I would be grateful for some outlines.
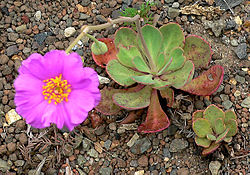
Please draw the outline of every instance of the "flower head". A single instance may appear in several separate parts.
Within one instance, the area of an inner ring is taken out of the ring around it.
[[[81,58],[77,53],[66,54],[65,51],[54,50],[47,53],[43,56],[39,54],[35,53],[31,55],[24,61],[19,69],[19,75],[15,81],[14,84],[16,92],[15,97],[16,110],[24,119],[25,117],[27,123],[36,128],[42,128],[50,126],[53,122],[60,130],[65,126],[71,131],[76,126],[83,122],[88,117],[88,112],[94,108],[99,102],[101,98],[100,92],[98,88],[99,83],[97,73],[91,68],[87,67],[83,68]]]

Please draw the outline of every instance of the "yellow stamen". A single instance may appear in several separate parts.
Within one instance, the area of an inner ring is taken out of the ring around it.
[[[69,82],[66,80],[62,80],[62,74],[59,74],[61,75],[54,77],[56,78],[52,78],[42,81],[47,84],[43,86],[43,90],[42,94],[44,95],[44,99],[47,100],[48,100],[49,105],[52,101],[57,105],[59,103],[64,102],[62,101],[68,102],[68,97],[71,91],[71,85],[67,83]]]

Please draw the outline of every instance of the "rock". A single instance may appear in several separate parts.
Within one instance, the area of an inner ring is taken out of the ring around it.
[[[204,102],[200,100],[196,100],[195,103],[195,107],[200,110],[204,108]]]
[[[132,147],[136,141],[137,140],[139,139],[139,136],[136,132],[131,139],[130,139],[128,143],[127,141],[127,146]]]
[[[83,6],[87,6],[92,2],[89,0],[81,0],[81,5]]]
[[[175,17],[179,16],[179,12],[180,13],[178,9],[172,8],[170,7],[168,10],[168,15],[170,19],[174,19]]]
[[[7,57],[8,56],[13,56],[13,55],[18,53],[18,50],[17,45],[11,45],[13,46],[9,46],[6,50]]]
[[[19,26],[16,28],[16,32],[21,33],[23,33],[27,28],[26,24],[22,24],[24,25]]]
[[[228,10],[229,9],[228,5],[232,8],[238,5],[244,1],[245,0],[227,0],[227,5],[224,0],[215,0],[216,6],[220,6],[222,8],[220,9]]]
[[[137,167],[138,165],[138,161],[136,160],[131,160],[130,165],[132,167]]]
[[[42,24],[39,24],[38,29],[41,31],[45,29],[46,25],[44,23],[40,23]]]
[[[76,31],[74,27],[69,27],[64,30],[64,35],[65,37],[69,37],[73,35]]]
[[[7,149],[6,145],[1,145],[0,148],[0,155],[5,154],[7,153]]]
[[[178,9],[180,5],[178,2],[174,2],[172,5],[172,8],[174,8]]]
[[[178,129],[178,127],[176,125],[172,124],[167,128],[167,129],[163,131],[163,135],[164,137],[168,136],[172,136],[175,135],[175,134]]]
[[[171,152],[170,154],[169,148],[163,148],[163,156],[169,158],[171,157]]]
[[[16,151],[16,143],[12,142],[11,142],[7,144],[7,148],[9,152],[13,152]]]
[[[225,35],[220,39],[222,39],[222,43],[226,44],[224,45],[229,45],[230,41],[230,39],[226,36]]]
[[[104,142],[104,146],[107,151],[110,147],[112,143],[112,141],[110,140],[108,140]]]
[[[41,17],[42,13],[41,15],[41,11],[37,11],[34,16],[36,21],[40,21]]]
[[[121,10],[114,10],[111,15],[112,19],[116,19],[120,16],[122,15],[120,14]]]
[[[132,4],[133,0],[122,0],[123,3],[129,6],[130,5]]]
[[[222,102],[223,107],[226,109],[230,109],[231,108],[233,104],[230,100],[225,100],[227,101]]]
[[[82,168],[83,168],[85,163],[86,163],[87,160],[86,159],[83,155],[78,155],[77,160],[77,165],[78,165]]]
[[[63,149],[63,151],[62,151],[65,156],[69,157],[73,155],[73,148],[70,144],[66,144]]]
[[[109,125],[109,129],[115,131],[117,129],[116,124],[117,123],[112,122],[114,123],[110,123]]]
[[[25,161],[23,160],[18,160],[14,162],[15,166],[20,167],[22,167],[25,163]]]
[[[100,168],[99,171],[100,175],[111,175],[112,172],[112,168],[110,167],[103,167],[105,168]]]
[[[23,50],[24,55],[25,54],[29,54],[31,52],[31,48],[27,47],[26,46]]]
[[[245,78],[241,76],[237,75],[235,76],[235,80],[241,84],[244,84],[245,82]]]
[[[100,22],[101,23],[106,23],[107,21],[107,19],[102,15],[97,15],[96,18],[96,20]]]
[[[86,153],[91,157],[96,158],[98,158],[98,152],[94,149],[93,148],[91,149]]]
[[[218,175],[218,172],[221,166],[221,163],[218,161],[211,161],[209,164],[209,170],[211,171],[212,175]]]
[[[118,159],[117,162],[118,169],[119,168],[125,168],[126,166],[126,162],[123,160],[122,159]]]
[[[99,127],[95,129],[95,134],[99,136],[103,134],[105,131],[105,125],[103,125],[99,126]]]
[[[148,157],[144,155],[142,156],[138,159],[138,162],[139,166],[143,167],[147,167],[148,165]]]
[[[8,40],[11,41],[16,41],[17,40],[19,36],[18,33],[8,33]]]
[[[40,45],[42,45],[46,38],[47,38],[48,34],[47,32],[43,32],[43,33],[36,34],[34,37],[35,41]]]
[[[11,166],[7,163],[7,161],[0,159],[0,171],[5,172],[9,170],[10,170]]]
[[[188,146],[188,142],[186,140],[180,139],[175,139],[171,142],[169,151],[172,152],[178,152],[184,149]]]
[[[175,1],[173,0],[165,0],[166,3],[173,3]]]
[[[138,171],[137,171],[133,174],[136,175],[144,175],[144,170],[140,170]]]
[[[243,100],[241,104],[242,107],[250,109],[250,96],[249,96]]]
[[[235,21],[234,20],[230,20],[226,22],[226,26],[225,29],[228,30],[235,29],[236,25],[237,25]]]
[[[237,47],[234,51],[239,59],[245,59],[247,56],[247,44],[246,43],[242,43],[237,46]]]
[[[225,27],[225,21],[222,19],[215,21],[209,21],[205,20],[204,23],[205,29],[210,29],[208,28],[212,29],[213,32],[216,37],[219,37],[222,31]]]
[[[131,148],[131,152],[134,154],[142,154],[146,151],[151,147],[151,143],[149,139],[146,137],[141,139],[140,139],[135,142],[135,143]]]
[[[5,6],[1,8],[1,11],[4,15],[9,16],[9,12],[7,7]]]
[[[26,145],[28,141],[27,135],[25,133],[21,133],[19,136],[19,140],[21,144]]]
[[[232,39],[231,41],[231,45],[235,47],[238,46],[238,41],[236,39]]]
[[[181,116],[182,119],[184,120],[188,120],[192,119],[192,117],[190,113],[183,113]]]
[[[90,16],[86,14],[82,13],[80,13],[80,15],[79,19],[81,20],[85,20],[89,18]]]
[[[0,54],[0,64],[3,65],[5,64],[9,61],[9,57],[6,55],[2,54],[1,56]]]
[[[177,170],[177,174],[180,175],[189,175],[189,172],[188,168],[179,168],[181,169]]]

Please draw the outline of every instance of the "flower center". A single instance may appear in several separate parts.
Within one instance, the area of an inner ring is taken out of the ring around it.
[[[52,78],[42,81],[47,84],[43,86],[43,90],[42,94],[44,95],[44,99],[47,100],[48,100],[49,105],[53,100],[55,104],[62,103],[60,102],[64,101],[68,102],[68,97],[71,91],[71,86],[72,85],[68,84],[67,80],[62,80],[62,74],[59,74],[61,75],[54,77],[56,78]]]

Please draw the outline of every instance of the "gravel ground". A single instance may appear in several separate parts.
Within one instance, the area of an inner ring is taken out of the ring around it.
[[[168,22],[173,21],[178,22],[184,29],[186,35],[190,33],[202,36],[210,43],[213,50],[212,64],[221,64],[225,69],[224,80],[218,91],[209,97],[202,97],[194,96],[177,91],[175,104],[176,108],[169,109],[168,113],[172,124],[167,130],[154,134],[145,134],[137,133],[136,128],[141,121],[124,126],[119,125],[116,121],[121,119],[133,112],[123,111],[115,116],[104,116],[92,110],[91,114],[103,119],[96,129],[92,129],[91,121],[87,120],[72,132],[60,131],[53,126],[40,130],[28,126],[22,119],[10,125],[6,125],[6,115],[15,115],[14,93],[13,82],[17,75],[17,71],[21,64],[31,53],[37,52],[43,54],[54,49],[65,49],[79,33],[82,25],[93,25],[105,23],[109,17],[117,19],[120,10],[129,7],[138,7],[144,1],[136,0],[119,0],[115,1],[109,0],[60,0],[55,1],[43,0],[39,1],[33,0],[1,0],[0,5],[0,174],[71,174],[99,174],[103,175],[118,174],[155,175],[160,174],[181,175],[206,174],[244,175],[249,174],[249,114],[250,106],[249,85],[250,79],[249,38],[249,1],[237,0],[228,0],[231,9],[218,14],[212,10],[206,11],[209,1],[197,1],[199,5],[203,7],[200,11],[201,15],[184,14],[179,11],[182,7],[191,5],[197,2],[190,0],[161,0],[158,5],[151,8],[151,13],[160,17],[156,24],[157,28]],[[204,109],[212,103],[216,104],[224,110],[234,109],[238,118],[238,133],[230,144],[223,145],[214,153],[206,157],[200,156],[202,149],[194,143],[194,134],[191,128],[191,113],[198,109]],[[109,77],[103,69],[96,66],[91,57],[89,46],[91,42],[84,38],[74,50],[85,58],[85,65],[93,68],[102,76]],[[93,34],[96,38],[107,37],[112,37],[119,26]],[[220,6],[228,8],[221,0],[215,0],[214,6]],[[107,86],[119,88],[112,80]],[[146,117],[143,110],[141,116]]]

